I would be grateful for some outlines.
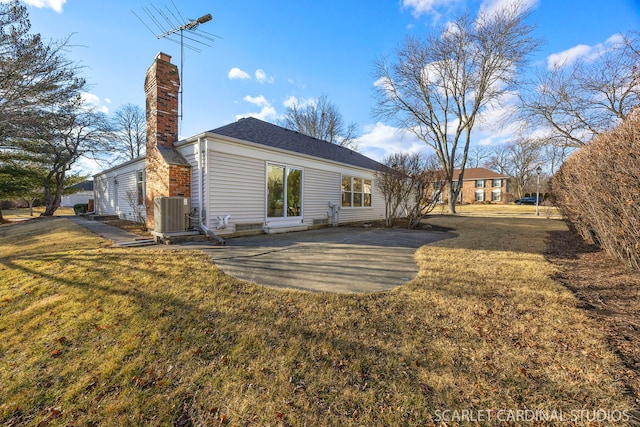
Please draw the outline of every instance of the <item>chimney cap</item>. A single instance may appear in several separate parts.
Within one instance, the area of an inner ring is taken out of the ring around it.
[[[165,53],[161,52],[159,52],[156,57],[157,60],[162,60],[167,62],[171,62],[171,56]]]

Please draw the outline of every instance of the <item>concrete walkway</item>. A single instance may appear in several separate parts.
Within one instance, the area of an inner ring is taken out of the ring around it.
[[[103,222],[90,220],[82,216],[62,216],[62,217],[88,229],[98,235],[112,241],[116,245],[127,242],[130,242],[141,238],[138,235],[124,230],[120,228],[109,225]]]
[[[228,239],[225,246],[207,242],[187,243],[176,245],[157,245],[144,247],[151,250],[180,249],[200,250],[208,254],[212,260],[223,272],[240,279],[271,287],[295,289],[318,292],[357,293],[383,291],[402,285],[416,276],[418,268],[414,258],[415,251],[421,246],[456,236],[452,233],[418,230],[394,229],[369,229],[349,227],[336,227],[284,234],[251,236]],[[117,244],[134,241],[138,236],[107,224],[77,216],[64,217]]]

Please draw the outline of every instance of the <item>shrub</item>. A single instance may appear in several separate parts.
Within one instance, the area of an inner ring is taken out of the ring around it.
[[[587,242],[599,244],[605,251],[634,269],[640,269],[640,114],[634,114],[612,132],[600,135],[591,142],[574,153],[563,165],[552,179],[552,194],[558,207],[570,224]]]
[[[73,207],[74,213],[77,215],[83,214],[88,212],[88,204],[75,204]]]

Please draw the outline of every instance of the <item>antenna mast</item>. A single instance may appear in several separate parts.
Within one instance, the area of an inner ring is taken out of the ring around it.
[[[202,51],[201,46],[212,47],[207,43],[215,41],[215,35],[202,31],[197,31],[200,25],[213,20],[212,15],[208,13],[196,19],[185,20],[180,13],[175,4],[172,0],[173,10],[166,6],[162,9],[155,6],[145,7],[141,8],[151,22],[161,33],[156,33],[148,24],[133,11],[132,12],[157,39],[166,39],[171,41],[180,45],[180,72],[179,111],[180,125],[182,121],[184,108],[183,104],[184,80],[183,74],[184,70],[184,48],[186,47],[198,53]],[[179,33],[179,41],[171,37]],[[184,39],[190,40],[191,44],[185,44]]]

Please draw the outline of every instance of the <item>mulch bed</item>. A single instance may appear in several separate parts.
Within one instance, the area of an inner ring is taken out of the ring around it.
[[[573,291],[579,300],[583,309],[587,311],[589,315],[597,320],[611,347],[621,359],[628,372],[627,381],[628,390],[640,408],[640,274],[614,260],[596,246],[585,243],[574,231],[557,231],[550,234],[546,256],[548,260],[559,267],[559,273],[554,278]]]

